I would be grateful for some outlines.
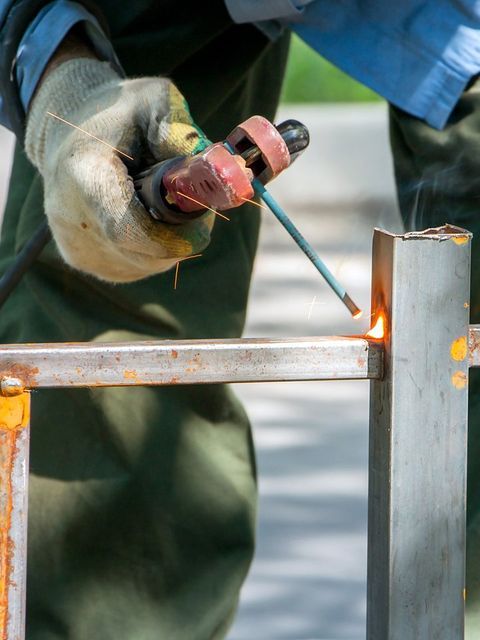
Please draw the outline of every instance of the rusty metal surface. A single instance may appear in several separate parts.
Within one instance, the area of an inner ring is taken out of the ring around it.
[[[480,325],[470,325],[469,330],[468,342],[469,360],[469,367],[480,367]]]
[[[28,466],[30,398],[28,392],[11,397],[0,397],[0,640],[23,640],[25,632],[25,602],[26,554],[28,495]]]
[[[11,378],[19,380],[28,388],[39,388],[195,384],[204,383],[344,379],[375,379],[382,375],[383,346],[380,342],[359,337],[314,337],[286,340],[256,339],[195,341],[170,341],[127,343],[68,343],[25,345],[4,345],[0,347],[0,379]]]

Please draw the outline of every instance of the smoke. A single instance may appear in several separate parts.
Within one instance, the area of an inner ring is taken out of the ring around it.
[[[408,183],[399,180],[398,195],[402,217],[407,231],[420,231],[431,226],[435,226],[448,222],[461,224],[459,217],[465,214],[465,198],[470,199],[480,197],[480,188],[478,197],[471,192],[475,184],[480,184],[479,176],[473,180],[459,155],[456,160],[446,167],[441,163],[429,167],[420,180]],[[478,210],[476,203],[473,209]]]

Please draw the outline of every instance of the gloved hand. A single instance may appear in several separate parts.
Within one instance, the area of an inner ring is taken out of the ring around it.
[[[152,220],[135,194],[133,184],[121,155],[87,135],[48,115],[49,111],[84,129],[136,159],[147,153],[156,161],[200,151],[208,142],[193,122],[184,99],[172,82],[164,78],[121,79],[108,63],[88,58],[76,58],[63,63],[47,75],[38,90],[28,115],[25,146],[27,155],[43,176],[45,193],[44,206],[55,241],[65,261],[73,267],[108,281],[121,282],[133,281],[168,269],[180,259],[202,251],[209,241],[214,215],[211,211],[183,225],[173,226]]]

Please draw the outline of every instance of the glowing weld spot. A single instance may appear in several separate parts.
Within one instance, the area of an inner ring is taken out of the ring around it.
[[[380,314],[374,325],[366,334],[366,336],[376,339],[382,339],[385,334],[385,320],[384,315]]]
[[[461,390],[465,388],[467,384],[467,377],[465,372],[459,371],[455,371],[451,378],[451,380],[453,385],[456,389]]]
[[[468,236],[456,236],[452,237],[453,242],[458,245],[463,245],[467,243],[469,239]]]

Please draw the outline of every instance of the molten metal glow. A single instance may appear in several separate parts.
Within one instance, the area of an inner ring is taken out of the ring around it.
[[[377,339],[383,339],[385,332],[385,326],[384,315],[380,314],[375,324],[366,334],[366,336]]]
[[[361,318],[363,314],[363,312],[364,311],[360,310],[353,315],[353,319],[357,320]]]

